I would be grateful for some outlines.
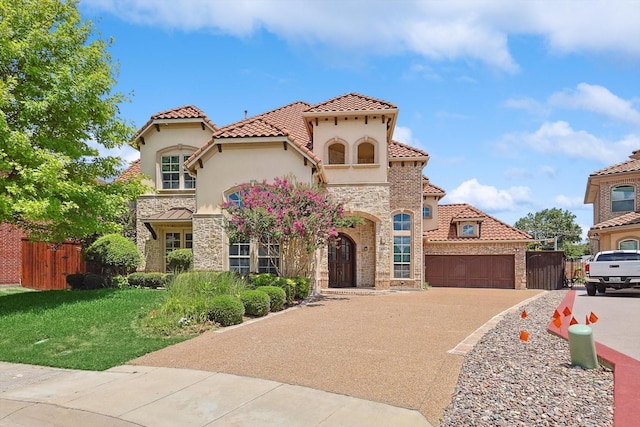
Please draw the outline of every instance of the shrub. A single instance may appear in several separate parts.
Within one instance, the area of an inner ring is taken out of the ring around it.
[[[138,288],[146,286],[144,284],[144,280],[146,273],[142,272],[135,272],[128,275],[127,278],[129,285],[129,286]]]
[[[286,301],[289,305],[293,303],[295,297],[296,289],[296,283],[293,279],[278,277],[275,282],[274,285],[281,288],[285,291],[286,295]]]
[[[74,290],[80,290],[84,288],[84,284],[85,274],[83,273],[80,273],[76,274],[68,274],[66,277],[66,283]]]
[[[257,290],[245,290],[239,296],[244,306],[246,316],[247,315],[261,317],[269,313],[270,307],[270,298],[267,293]]]
[[[82,289],[90,290],[103,288],[108,287],[108,281],[107,277],[100,275],[92,273],[86,273],[85,276]]]
[[[261,273],[252,277],[252,283],[255,287],[268,286],[273,286],[278,278],[278,277],[273,274],[269,273]]]
[[[105,273],[109,275],[125,275],[133,271],[142,264],[142,256],[134,243],[126,238],[118,234],[109,234],[99,238],[87,248],[84,256],[86,261],[96,263],[100,265]]]
[[[129,286],[134,287],[140,287],[153,288],[166,287],[171,279],[171,275],[166,273],[154,272],[145,273],[143,272],[136,272],[128,275],[127,278]]]
[[[242,301],[236,297],[229,295],[221,295],[213,298],[209,301],[208,308],[208,318],[213,321],[218,323],[222,326],[228,326],[242,323],[242,318],[245,310]]]
[[[123,289],[129,287],[129,285],[127,277],[125,276],[118,275],[111,278],[111,286],[116,288]]]
[[[270,299],[270,311],[273,312],[281,311],[284,307],[286,300],[286,292],[282,288],[275,286],[261,286],[257,291],[266,293]]]
[[[296,283],[295,294],[295,298],[301,300],[307,299],[310,293],[311,283],[311,279],[307,277],[298,276],[293,279]]]
[[[174,272],[179,273],[187,271],[191,269],[193,264],[193,253],[192,249],[178,249],[170,252],[167,256],[167,262],[170,269]]]

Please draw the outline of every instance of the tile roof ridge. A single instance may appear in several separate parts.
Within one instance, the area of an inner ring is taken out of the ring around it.
[[[345,98],[350,96],[357,97],[370,101],[379,102],[377,103],[385,104],[392,108],[397,108],[396,105],[388,101],[359,93],[357,92],[347,92],[332,98],[310,106],[309,109],[316,108],[329,103],[334,102],[340,99]]]
[[[312,106],[308,102],[300,100],[298,100],[273,109],[267,111],[250,117],[258,117],[263,116],[277,112],[282,110],[286,108],[289,108],[297,104],[303,104],[308,107]]]
[[[426,156],[428,156],[428,153],[420,149],[393,139],[392,138],[389,142],[389,144],[396,144],[409,149],[420,153]]]

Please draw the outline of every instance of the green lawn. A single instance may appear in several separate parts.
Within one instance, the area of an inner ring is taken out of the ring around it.
[[[125,363],[134,358],[189,338],[188,336],[167,338],[159,335],[150,335],[141,329],[139,320],[151,311],[159,308],[167,297],[166,291],[145,289],[102,289],[88,291],[53,291],[0,294],[0,360],[10,362],[89,370],[103,370]]]

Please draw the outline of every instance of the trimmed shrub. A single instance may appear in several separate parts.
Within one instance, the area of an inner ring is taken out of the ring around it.
[[[140,287],[153,288],[166,287],[170,281],[172,276],[170,274],[157,272],[151,272],[147,273],[141,272],[136,272],[128,275],[127,278],[129,286],[134,287]]]
[[[260,317],[267,315],[270,309],[270,298],[268,294],[259,290],[247,290],[240,293],[239,297],[244,306],[245,312],[246,315]]]
[[[210,299],[208,306],[208,318],[213,321],[218,323],[223,327],[242,323],[243,319],[242,318],[245,310],[242,301],[236,297],[228,295],[221,295]]]
[[[286,295],[286,301],[288,305],[292,304],[295,298],[296,288],[296,283],[293,279],[278,277],[275,282],[274,285],[281,288],[285,291]]]
[[[67,284],[74,290],[79,290],[84,289],[84,284],[85,274],[83,273],[80,273],[76,274],[68,274],[65,279]]]
[[[118,275],[111,278],[111,286],[116,288],[123,289],[129,287],[129,285],[127,277]]]
[[[281,311],[284,307],[286,300],[286,292],[282,288],[275,286],[262,286],[257,289],[257,291],[266,293],[270,299],[270,311],[273,312]]]
[[[86,261],[99,264],[107,275],[125,275],[132,272],[142,264],[143,260],[141,255],[135,244],[126,238],[118,234],[108,234],[99,238],[87,248],[84,256]]]
[[[273,286],[278,278],[278,277],[273,274],[269,273],[261,273],[252,277],[251,281],[253,285],[257,288],[263,286]]]
[[[144,287],[144,280],[146,273],[142,272],[135,272],[128,275],[127,278],[129,285],[129,286],[139,288]]]
[[[92,273],[87,273],[85,276],[82,289],[90,290],[94,289],[98,289],[108,287],[108,278],[104,276]]]
[[[172,272],[179,273],[191,270],[193,263],[193,253],[192,249],[178,249],[170,252],[167,256],[167,263]]]
[[[295,298],[301,300],[307,299],[310,293],[311,283],[311,278],[299,276],[292,279],[296,282]]]

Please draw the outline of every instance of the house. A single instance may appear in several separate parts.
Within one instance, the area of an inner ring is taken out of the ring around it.
[[[23,235],[22,231],[8,224],[0,224],[0,241],[3,243],[0,246],[0,285],[4,285],[9,284],[13,285],[21,283],[22,261],[22,241]]]
[[[421,288],[426,277],[434,277],[430,271],[425,274],[425,254],[434,257],[441,255],[490,257],[493,261],[467,266],[483,269],[485,280],[473,282],[475,286],[527,287],[524,269],[525,249],[530,237],[467,205],[461,211],[437,204],[445,193],[422,175],[430,156],[425,152],[392,139],[399,108],[392,103],[355,93],[349,93],[318,104],[297,102],[220,127],[195,106],[183,106],[153,115],[134,136],[135,146],[140,150],[140,160],[129,169],[128,174],[140,172],[153,190],[139,197],[137,204],[137,245],[144,255],[146,271],[165,271],[166,255],[176,248],[192,248],[195,269],[234,270],[243,273],[269,271],[270,260],[249,242],[230,244],[225,235],[221,203],[235,198],[241,185],[265,181],[272,182],[275,177],[294,176],[298,182],[321,185],[338,200],[346,200],[345,208],[349,215],[358,215],[365,222],[352,228],[339,230],[339,244],[320,250],[314,279],[320,288],[334,287]],[[510,283],[493,281],[493,269],[502,264],[510,265],[500,277],[509,277]],[[447,229],[444,242],[436,236],[443,226]]]
[[[586,188],[584,202],[586,204],[593,204],[593,224],[588,233],[592,253],[605,250],[626,249],[639,250],[640,232],[639,190],[640,186],[640,150],[636,150],[630,155],[628,160],[597,171],[589,175]]]

